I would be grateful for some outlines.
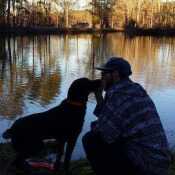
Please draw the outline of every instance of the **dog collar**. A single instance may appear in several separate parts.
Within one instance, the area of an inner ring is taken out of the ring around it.
[[[69,104],[81,107],[85,105],[86,104],[82,102],[72,101],[68,101]]]

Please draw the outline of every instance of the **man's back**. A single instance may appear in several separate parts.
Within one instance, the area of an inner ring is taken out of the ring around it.
[[[115,140],[119,138],[123,140],[125,144],[126,151],[129,158],[135,165],[139,167],[146,172],[157,174],[165,174],[170,161],[169,150],[166,137],[158,114],[154,104],[143,88],[139,84],[135,83],[130,80],[124,80],[114,85],[107,91],[106,98],[106,102],[101,110],[98,115],[99,119],[96,129],[100,131],[102,136],[106,142],[111,143],[115,142]]]

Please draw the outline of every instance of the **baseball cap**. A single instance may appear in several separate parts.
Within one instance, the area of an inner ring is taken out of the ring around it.
[[[108,72],[116,70],[118,71],[120,75],[125,76],[130,76],[132,73],[131,66],[129,62],[123,58],[121,57],[112,57],[110,58],[109,58],[107,62],[104,64],[98,67],[94,67],[98,70],[103,71],[110,71]]]

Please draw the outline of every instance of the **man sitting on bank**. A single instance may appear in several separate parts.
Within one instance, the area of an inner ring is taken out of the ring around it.
[[[83,138],[83,145],[88,159],[93,169],[97,175],[167,175],[170,162],[170,157],[168,145],[164,130],[155,106],[153,102],[141,85],[132,81],[129,77],[132,73],[130,64],[125,59],[116,57],[112,57],[101,67],[96,68],[101,71],[103,88],[106,92],[104,100],[103,99],[101,89],[96,95],[97,105],[94,114],[99,118],[91,124],[91,131],[86,134]]]

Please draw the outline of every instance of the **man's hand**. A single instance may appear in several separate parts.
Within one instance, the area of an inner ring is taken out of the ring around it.
[[[102,87],[98,88],[97,92],[96,90],[95,92],[95,96],[97,103],[97,105],[99,105],[103,103],[103,94],[102,96],[103,90]]]
[[[97,119],[96,121],[91,122],[91,130],[94,131],[97,123]]]

